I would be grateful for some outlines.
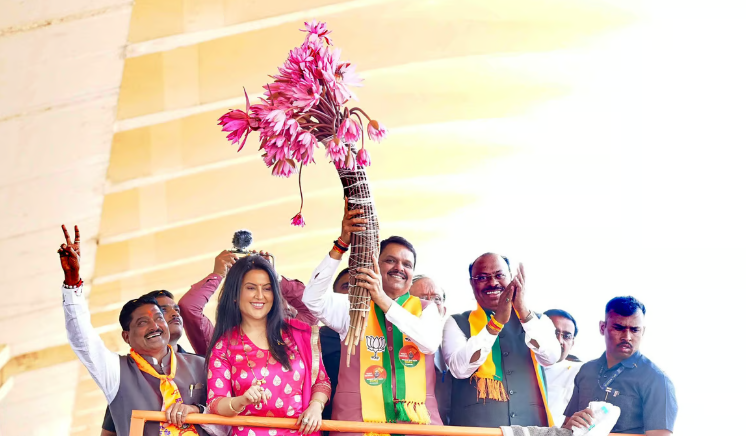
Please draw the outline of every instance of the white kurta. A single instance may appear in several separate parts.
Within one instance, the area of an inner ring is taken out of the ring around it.
[[[544,368],[545,372],[548,391],[548,403],[553,419],[555,426],[560,427],[565,421],[564,412],[572,396],[574,387],[574,379],[584,362],[573,362],[565,360]]]

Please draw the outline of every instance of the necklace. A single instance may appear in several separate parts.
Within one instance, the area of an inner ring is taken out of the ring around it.
[[[257,380],[257,385],[261,386],[266,383],[266,377],[269,373],[267,369],[268,365],[269,357],[270,353],[268,349],[264,367],[260,373],[263,376],[260,380],[256,375],[253,368],[254,365],[249,365],[250,369],[255,380]],[[247,366],[250,361],[246,352],[246,345],[243,337],[244,333],[240,327],[240,337],[245,358],[247,362]],[[259,351],[263,351],[260,348]]]

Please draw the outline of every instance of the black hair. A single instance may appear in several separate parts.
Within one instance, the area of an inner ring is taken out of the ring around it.
[[[342,270],[341,270],[335,279],[333,283],[333,285],[332,289],[336,289],[337,284],[345,274],[349,273],[349,267],[346,267]]]
[[[136,299],[128,301],[121,309],[119,317],[119,322],[123,331],[130,331],[130,324],[132,320],[132,315],[135,310],[141,306],[151,304],[159,307],[157,300],[153,297],[149,296],[146,294]]]
[[[209,362],[212,349],[220,339],[232,333],[233,329],[240,328],[242,317],[238,302],[240,299],[242,283],[245,275],[252,270],[259,269],[265,271],[269,276],[273,297],[273,303],[267,316],[266,325],[266,333],[270,354],[287,369],[290,369],[290,362],[287,349],[282,339],[282,330],[287,331],[290,327],[285,320],[284,301],[280,289],[280,285],[276,273],[269,262],[259,255],[249,255],[238,260],[229,270],[219,296],[214,331],[205,359],[205,365]]]
[[[615,297],[608,302],[605,309],[605,314],[608,314],[612,311],[622,316],[631,316],[635,314],[637,310],[641,310],[644,316],[646,313],[646,309],[644,304],[632,296],[622,296],[620,297]]]
[[[151,297],[156,298],[161,296],[165,296],[173,300],[174,300],[174,297],[172,293],[166,290],[154,290],[142,296],[145,297]]]
[[[247,252],[248,247],[253,243],[253,237],[251,232],[247,230],[239,230],[234,233],[232,243],[235,249],[236,250],[243,253]]]
[[[383,253],[385,247],[392,243],[401,245],[408,249],[413,254],[414,260],[413,269],[416,265],[416,261],[417,255],[413,245],[409,241],[404,238],[400,236],[392,236],[382,241],[381,240],[380,253]]]
[[[473,262],[469,264],[469,277],[472,277],[472,272],[474,264],[474,263],[483,257],[488,255],[492,255],[501,257],[505,262],[508,268],[508,272],[511,272],[510,262],[508,258],[505,256],[499,255],[495,253],[489,252],[485,253],[484,253],[476,258]]]
[[[544,315],[549,317],[552,316],[558,316],[563,317],[573,322],[574,328],[574,336],[577,336],[578,332],[578,329],[576,321],[572,315],[568,312],[560,309],[551,309],[544,312]]]

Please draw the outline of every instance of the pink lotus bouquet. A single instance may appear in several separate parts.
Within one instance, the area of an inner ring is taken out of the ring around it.
[[[371,158],[364,145],[363,116],[367,121],[367,135],[370,140],[380,142],[388,134],[385,126],[369,117],[362,109],[355,107],[351,109],[344,105],[351,99],[357,99],[350,87],[361,86],[361,81],[352,64],[340,61],[341,50],[333,48],[326,23],[305,22],[306,38],[302,45],[291,50],[287,59],[272,82],[264,86],[265,91],[260,103],[251,106],[245,89],[246,111],[232,110],[218,119],[223,131],[230,132],[227,138],[234,144],[241,142],[238,151],[242,149],[251,131],[258,131],[265,164],[272,169],[273,176],[289,177],[304,166],[315,163],[313,155],[320,142],[325,146],[327,157],[340,169],[355,170],[356,166],[365,167],[371,165]],[[301,226],[305,225],[302,215],[303,200],[301,191],[301,210],[291,221],[292,225]],[[362,141],[360,150],[356,150],[355,143]]]

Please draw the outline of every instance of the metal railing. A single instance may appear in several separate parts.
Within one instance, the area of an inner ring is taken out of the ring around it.
[[[445,436],[504,436],[500,428],[448,426],[406,424],[373,423],[346,421],[323,420],[321,426],[321,431],[363,433],[370,432],[385,434],[399,434]],[[186,423],[195,424],[212,424],[234,426],[297,429],[296,424],[297,420],[293,418],[283,418],[248,416],[226,417],[218,415],[192,413],[185,418]],[[145,422],[150,421],[165,422],[165,412],[133,410],[130,428],[130,436],[143,436]],[[613,433],[609,436],[635,436],[631,435]]]

